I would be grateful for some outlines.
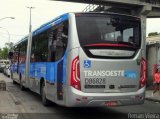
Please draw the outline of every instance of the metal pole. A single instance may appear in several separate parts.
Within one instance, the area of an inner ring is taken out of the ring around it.
[[[30,34],[32,29],[31,20],[31,9],[34,7],[28,7],[30,10],[30,19],[29,28],[29,32]]]
[[[32,27],[31,23],[32,25],[31,20],[31,9],[35,8],[33,7],[26,7],[29,8],[30,12],[29,10],[30,15],[29,26],[29,34],[28,41],[27,50],[26,63],[26,69],[25,74],[26,72],[25,78],[26,80],[24,81],[28,81],[25,83],[25,87],[28,87],[29,89],[30,85],[30,80],[29,82],[30,76],[30,59],[31,53],[32,39]]]

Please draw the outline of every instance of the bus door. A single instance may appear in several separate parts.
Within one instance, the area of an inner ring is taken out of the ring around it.
[[[13,74],[13,79],[17,80],[18,82],[19,76],[19,60],[20,50],[20,46],[16,46],[16,48],[14,50],[14,54],[12,68],[13,66],[12,70]]]
[[[36,68],[35,70],[35,65],[37,61],[37,56],[38,58],[36,50],[36,41],[34,37],[33,36],[32,47],[31,51],[30,64],[30,73],[29,86],[31,89],[32,90],[34,91],[36,87],[35,78],[35,74]]]
[[[55,100],[56,90],[56,79],[55,74],[56,70],[55,65],[55,57],[56,49],[54,43],[55,39],[56,41],[56,36],[57,30],[53,28],[52,28],[50,32],[49,30],[48,43],[48,56],[47,71],[47,94],[49,98],[50,99],[51,99]]]
[[[59,25],[57,31],[58,29],[57,34],[57,38],[55,42],[56,47],[55,60],[59,62],[56,63],[57,74],[56,72],[57,78],[57,90],[56,88],[57,92],[57,100],[63,100],[63,72],[64,74],[63,69],[63,65],[64,61],[62,57],[63,57],[64,53],[63,42],[62,35],[63,29],[63,25],[61,25],[63,24]]]
[[[67,79],[65,77],[65,70],[64,72],[65,66],[65,53],[67,48],[68,36],[68,21],[64,21],[64,22],[58,25],[57,33],[57,37],[55,43],[56,48],[55,59],[57,61],[56,65],[57,73],[56,71],[57,87],[57,100],[63,100],[64,92],[64,83],[65,81],[63,80]]]
[[[34,90],[35,85],[34,87],[35,77],[35,63],[31,63],[30,68],[30,77],[29,82],[30,88]]]
[[[51,76],[52,74],[52,78],[54,77],[54,79],[51,79],[54,81],[54,86],[51,88],[48,87],[48,94],[52,95],[52,97],[54,92],[56,100],[60,101],[63,100],[63,89],[64,69],[64,55],[67,47],[68,25],[68,21],[66,21],[62,23],[56,26],[54,26],[52,30],[49,34],[49,54],[48,61],[51,62],[52,66],[50,69],[53,69],[49,72]]]

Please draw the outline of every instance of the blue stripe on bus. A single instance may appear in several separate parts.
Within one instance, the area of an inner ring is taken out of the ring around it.
[[[19,67],[19,73],[20,71],[22,75],[25,75],[25,71],[26,67],[25,69],[25,64],[20,64]]]
[[[42,77],[47,80],[51,82],[52,83],[58,82],[57,81],[57,65],[62,59],[63,61],[63,82],[65,85],[66,81],[66,63],[67,53],[65,53],[64,57],[60,60],[56,62],[43,62],[31,63],[30,66],[30,77],[40,79]],[[68,19],[69,14],[67,13],[43,25],[39,28],[33,32],[33,36],[34,36],[42,32],[47,30],[53,26],[58,24]],[[17,69],[19,74],[20,73],[24,75],[25,75],[25,64],[19,64],[19,68],[18,70],[17,68],[17,64],[13,64],[11,68],[13,73],[16,73],[17,71]],[[26,37],[22,39],[19,43],[23,41],[27,40],[27,35]]]
[[[57,83],[57,78],[60,78],[56,75],[59,74],[58,65],[60,63],[64,64],[63,65],[61,70],[62,72],[61,71],[62,75],[62,83],[65,84],[66,84],[66,72],[67,68],[66,70],[67,55],[67,51],[66,51],[63,57],[63,58],[58,61],[54,62],[40,62],[30,63],[30,76],[31,78],[35,78],[41,80],[39,79],[43,78],[51,83]],[[25,64],[19,64],[18,74],[22,73],[20,74],[25,75]],[[13,64],[11,67],[12,72],[15,73],[17,72],[17,65]]]

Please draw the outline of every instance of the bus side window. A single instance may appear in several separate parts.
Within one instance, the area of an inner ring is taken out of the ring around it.
[[[57,29],[53,29],[53,30],[49,32],[49,42],[48,40],[49,43],[48,48],[49,50],[48,61],[52,61],[51,62],[55,61],[56,45],[55,42],[56,41],[57,33]]]
[[[20,64],[23,63],[27,62],[26,61],[26,57],[27,49],[27,41],[23,41],[25,42],[22,42],[20,52]]]
[[[31,62],[35,62],[36,61],[35,57],[36,59],[35,54],[36,47],[35,44],[37,36],[34,36],[32,40],[31,55],[31,58],[30,56]]]
[[[56,52],[56,61],[61,59],[63,57],[67,47],[68,39],[68,21],[63,22],[60,26],[59,24],[58,33],[58,34],[56,46],[57,47]]]
[[[14,50],[14,64],[16,68],[16,72],[18,75],[19,71],[19,63],[20,49],[20,45],[16,46],[16,48]]]
[[[48,46],[49,52],[48,61],[51,61],[52,62],[60,60],[63,56],[65,52],[67,47],[68,37],[68,21],[66,21],[58,25],[53,27],[52,31],[49,32],[49,48]]]
[[[46,62],[48,57],[48,36],[47,32],[43,32],[39,34],[38,35],[33,37],[32,45],[31,56],[31,62]]]

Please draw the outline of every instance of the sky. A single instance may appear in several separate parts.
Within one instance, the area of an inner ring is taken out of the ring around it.
[[[43,24],[47,22],[64,13],[71,12],[80,12],[88,5],[86,4],[75,3],[65,2],[61,2],[45,0],[0,0],[1,4],[0,5],[0,48],[4,47],[6,42],[10,42],[8,41],[15,43],[28,34],[29,30],[29,9],[26,7],[29,6],[35,7],[36,8],[32,9],[32,30],[36,29],[37,28]],[[147,34],[150,32],[160,32],[160,19],[148,19],[147,22]],[[16,19],[9,19],[9,18],[1,20],[1,18],[5,18],[6,17],[13,17]]]

